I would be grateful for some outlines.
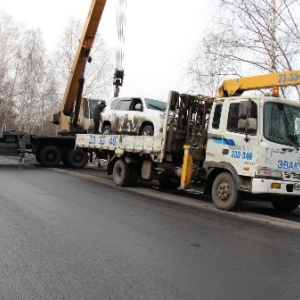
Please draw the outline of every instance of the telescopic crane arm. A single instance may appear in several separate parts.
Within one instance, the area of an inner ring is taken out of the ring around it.
[[[244,91],[268,88],[278,87],[295,86],[300,84],[300,70],[293,70],[295,71],[290,71],[261,75],[242,78],[233,79],[229,80],[225,80],[221,86],[218,90],[218,98],[233,96],[237,96],[241,95]]]
[[[78,118],[84,83],[85,78],[84,77],[86,63],[92,61],[89,55],[93,44],[102,14],[104,10],[105,5],[107,1],[105,0],[92,0],[90,8],[79,43],[68,81],[64,96],[61,107],[60,117],[59,124],[63,132],[64,131],[68,131],[71,129],[68,127],[77,127]],[[62,111],[65,116],[71,117],[70,124],[63,124],[62,115]]]

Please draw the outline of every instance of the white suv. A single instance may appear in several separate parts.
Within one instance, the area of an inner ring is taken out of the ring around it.
[[[102,121],[101,129],[103,134],[116,133],[142,135],[152,135],[156,136],[162,134],[164,118],[166,107],[166,102],[147,98],[125,98],[121,97],[119,98],[115,98],[110,101],[105,109],[102,113]]]

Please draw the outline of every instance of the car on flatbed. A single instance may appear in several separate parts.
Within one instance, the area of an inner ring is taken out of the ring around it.
[[[101,120],[102,123],[101,128],[102,133],[106,134],[114,133],[121,134],[148,135],[153,136],[158,136],[162,134],[163,128],[164,118],[166,107],[166,102],[149,98],[137,97],[118,97],[112,99],[107,105],[102,115]]]

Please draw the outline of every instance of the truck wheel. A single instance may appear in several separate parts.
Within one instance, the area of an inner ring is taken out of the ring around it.
[[[50,145],[45,147],[40,151],[39,159],[40,163],[45,167],[53,168],[58,166],[61,160],[61,153],[59,149],[55,146]]]
[[[124,160],[120,159],[118,159],[115,164],[113,170],[113,179],[116,185],[119,186],[124,186],[122,187],[128,186],[131,178],[131,172],[130,165],[127,164]]]
[[[85,167],[88,162],[88,160],[89,158],[87,153],[81,150],[70,149],[66,156],[66,161],[68,166],[72,168],[81,168]]]
[[[160,188],[163,189],[167,190],[167,189],[171,190],[171,189],[175,190],[175,189],[179,188],[180,184],[180,182],[178,181],[172,181],[169,179],[161,179],[163,180],[159,180]]]
[[[154,134],[154,130],[153,125],[148,124],[148,125],[142,127],[141,131],[141,135],[148,136],[153,136]]]
[[[233,177],[230,173],[226,172],[221,172],[215,179],[212,186],[212,198],[214,203],[218,209],[226,211],[235,210],[237,210],[240,204],[241,200],[239,196],[239,193],[237,189],[235,181]]]
[[[271,203],[276,210],[286,212],[290,212],[298,208],[300,204],[300,200],[298,199],[294,199],[286,197],[277,197],[273,199],[272,198]]]

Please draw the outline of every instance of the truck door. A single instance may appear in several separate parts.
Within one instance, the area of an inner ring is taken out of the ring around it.
[[[249,176],[254,174],[255,170],[255,161],[257,154],[259,138],[258,137],[258,104],[254,100],[240,99],[227,99],[215,106],[214,115],[209,130],[209,135],[206,158],[214,161],[218,163],[227,163],[235,168],[239,175]]]
[[[93,132],[94,123],[93,119],[93,115],[95,107],[98,104],[99,100],[100,99],[93,99],[83,98],[82,101],[80,109],[79,120],[80,120],[83,131],[92,132]]]

